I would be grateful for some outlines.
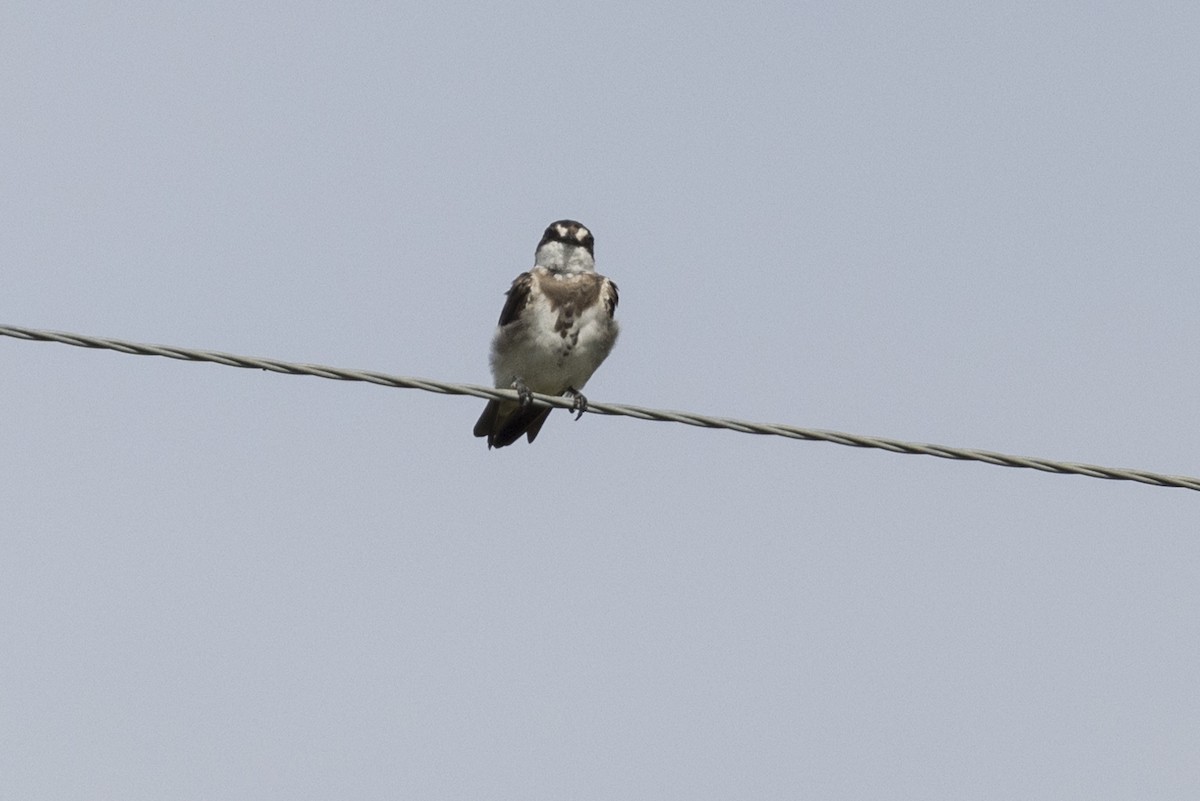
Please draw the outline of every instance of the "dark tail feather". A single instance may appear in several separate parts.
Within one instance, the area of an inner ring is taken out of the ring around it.
[[[540,431],[548,416],[552,409],[548,407],[541,410],[541,414],[536,417],[527,427],[525,431],[528,443],[532,443]],[[519,431],[516,436],[518,439],[520,435]]]
[[[496,421],[499,404],[498,400],[490,400],[487,404],[477,423],[475,424],[473,432],[475,437],[481,437],[490,436]]]
[[[522,407],[518,404],[490,400],[476,424],[473,432],[475,437],[487,437],[489,449],[503,447],[511,444],[525,434],[529,442],[533,442],[552,408],[548,407],[530,406]]]

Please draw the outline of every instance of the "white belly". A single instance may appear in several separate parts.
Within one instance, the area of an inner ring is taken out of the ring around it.
[[[581,390],[612,349],[618,330],[616,323],[601,305],[586,309],[569,329],[560,332],[555,330],[557,314],[551,311],[544,299],[537,299],[526,309],[523,324],[498,329],[493,341],[492,354],[493,376],[497,387],[511,387],[518,377],[534,392],[558,395],[569,389]]]

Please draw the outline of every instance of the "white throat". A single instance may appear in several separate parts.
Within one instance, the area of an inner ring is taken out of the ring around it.
[[[583,247],[570,245],[560,242],[552,241],[544,244],[538,248],[535,258],[535,266],[543,267],[555,273],[573,273],[594,272],[595,266],[593,256]]]

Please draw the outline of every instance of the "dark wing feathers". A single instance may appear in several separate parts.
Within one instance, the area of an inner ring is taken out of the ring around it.
[[[499,319],[499,325],[504,326],[516,319],[527,303],[532,285],[533,278],[530,272],[526,272],[519,275],[513,282],[506,294],[507,298]]]
[[[618,286],[610,280],[606,282],[609,290],[604,300],[606,308],[610,318],[614,317],[619,299]]]

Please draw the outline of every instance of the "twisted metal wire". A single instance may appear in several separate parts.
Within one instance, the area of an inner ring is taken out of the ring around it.
[[[895,453],[932,456],[946,459],[981,462],[997,466],[1032,469],[1050,473],[1080,475],[1094,478],[1138,482],[1150,485],[1200,491],[1200,478],[1168,475],[1144,471],[1010,455],[996,452],[919,443],[779,424],[770,424],[620,404],[588,402],[587,412],[646,420],[680,423],[700,427],[884,450]],[[393,375],[382,373],[243,356],[219,352],[141,343],[0,324],[0,335],[28,341],[53,342],[87,348],[104,349],[132,355],[158,356],[193,362],[208,362],[229,366],[347,381],[366,382],[388,387],[417,389],[441,394],[516,401],[519,395],[513,390]],[[573,399],[534,393],[534,403],[557,408],[571,408]]]

